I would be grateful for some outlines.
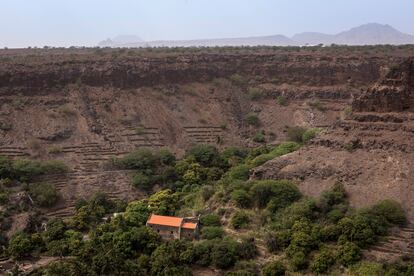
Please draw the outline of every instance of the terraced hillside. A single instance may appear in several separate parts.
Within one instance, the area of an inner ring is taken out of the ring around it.
[[[273,144],[286,140],[286,127],[297,126],[328,127],[340,118],[353,97],[357,97],[363,88],[370,86],[391,66],[409,55],[409,50],[397,47],[391,51],[381,48],[344,48],[272,48],[189,50],[181,52],[177,50],[150,51],[145,50],[73,49],[54,49],[0,50],[0,155],[44,160],[55,159],[63,160],[71,168],[68,174],[38,180],[54,183],[62,193],[62,201],[54,208],[44,212],[51,216],[68,216],[77,198],[88,196],[98,191],[108,193],[113,197],[129,199],[139,197],[141,193],[133,188],[127,171],[115,171],[109,164],[112,157],[121,156],[138,148],[158,148],[167,147],[179,154],[192,145],[199,143],[209,143],[224,147],[232,145],[257,146],[253,136],[264,132],[266,143]],[[361,117],[337,123],[334,128],[339,129],[347,136],[350,128],[358,129],[358,135],[382,136],[403,125],[408,134],[410,129],[406,122],[368,122]],[[332,137],[326,142],[322,138],[313,145],[324,144],[342,146]],[[367,196],[371,202],[381,196],[382,191]],[[371,148],[379,147],[380,152],[385,145],[373,140]],[[327,184],[323,184],[307,190],[321,191]],[[322,168],[312,171],[318,175],[326,171]],[[355,197],[355,203],[366,200]],[[404,147],[393,142],[391,147]],[[374,126],[378,132],[367,131]],[[248,116],[257,118],[249,122]],[[371,186],[365,188],[372,193]],[[362,170],[358,167],[353,174]]]

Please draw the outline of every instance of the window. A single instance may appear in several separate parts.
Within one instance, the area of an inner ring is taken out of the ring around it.
[[[171,231],[170,230],[171,234],[175,234],[173,233],[175,232]]]
[[[161,232],[159,231],[161,230],[157,229],[157,233]]]

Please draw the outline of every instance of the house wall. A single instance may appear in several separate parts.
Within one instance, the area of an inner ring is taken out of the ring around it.
[[[148,226],[151,228],[161,236],[162,238],[167,239],[179,239],[179,228],[175,227],[162,226],[158,225],[153,225],[149,224]]]
[[[182,240],[183,238],[192,240],[192,239],[196,238],[195,233],[195,231],[191,229],[186,229],[182,228],[181,231],[181,236]]]

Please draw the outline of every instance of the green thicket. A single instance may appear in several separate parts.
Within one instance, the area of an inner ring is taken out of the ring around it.
[[[210,145],[199,145],[187,151],[183,159],[177,161],[174,155],[164,150],[156,152],[141,150],[114,161],[115,166],[136,171],[132,183],[150,193],[146,198],[130,202],[114,202],[101,194],[76,202],[76,215],[65,221],[57,219],[49,221],[46,232],[29,231],[18,233],[5,242],[7,255],[16,259],[20,259],[41,254],[61,257],[70,256],[35,271],[33,275],[191,275],[192,266],[213,267],[224,270],[227,275],[284,275],[288,271],[311,272],[315,274],[329,273],[340,266],[348,267],[349,271],[390,270],[398,268],[361,264],[361,250],[374,244],[380,236],[386,235],[390,226],[405,224],[405,217],[401,208],[396,202],[387,200],[365,209],[355,210],[349,207],[345,190],[340,182],[316,199],[305,198],[294,182],[286,180],[249,180],[251,169],[269,160],[296,150],[300,147],[300,143],[288,142],[272,148],[265,146],[249,150],[234,147],[221,151]],[[199,241],[176,240],[172,241],[162,241],[158,234],[144,226],[151,213],[163,215],[200,215],[201,232]],[[278,260],[259,266],[254,260],[258,253],[256,243],[258,238],[264,241],[270,253],[279,255]],[[228,232],[247,232],[235,239]],[[405,273],[411,269],[408,264],[397,269]],[[159,186],[156,192],[151,191],[155,185]],[[6,164],[3,168],[12,167]],[[46,203],[50,201],[42,199]]]

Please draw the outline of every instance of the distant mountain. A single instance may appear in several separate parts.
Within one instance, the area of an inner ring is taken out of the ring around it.
[[[330,35],[321,33],[310,33],[312,32],[298,34],[292,37],[292,39],[302,44],[317,44],[321,43],[326,45],[333,44],[356,45],[367,45],[390,44],[398,45],[401,44],[414,44],[414,36],[402,33],[389,25],[384,25],[376,23],[369,23],[334,35]]]
[[[204,47],[211,46],[254,46],[258,45],[275,46],[281,46],[298,45],[298,43],[285,36],[281,35],[274,35],[272,36],[249,37],[243,38],[231,38],[211,39],[189,40],[164,40],[143,42],[121,43],[113,43],[113,40],[109,41],[113,44],[112,45],[108,45],[107,41],[100,42],[98,46],[121,47],[181,47],[204,46]]]
[[[167,40],[151,41],[145,42],[136,36],[120,36],[100,42],[98,46],[105,47],[180,47],[203,46],[256,46],[260,45],[267,46],[287,46],[310,45],[324,44],[325,45],[337,44],[346,45],[367,45],[390,44],[396,45],[405,44],[414,44],[414,36],[407,34],[401,32],[389,25],[384,25],[376,23],[370,23],[336,34],[328,34],[313,32],[306,32],[295,35],[291,38],[281,35],[234,38],[208,39],[192,40]]]
[[[391,44],[410,44],[414,43],[414,36],[402,33],[389,25],[383,25],[375,23],[369,23],[338,34],[335,37],[334,43],[338,44],[359,45]]]
[[[105,47],[116,47],[119,45],[121,45],[133,43],[142,43],[143,41],[141,38],[135,35],[120,35],[111,39],[109,38],[99,43],[98,46]]]

